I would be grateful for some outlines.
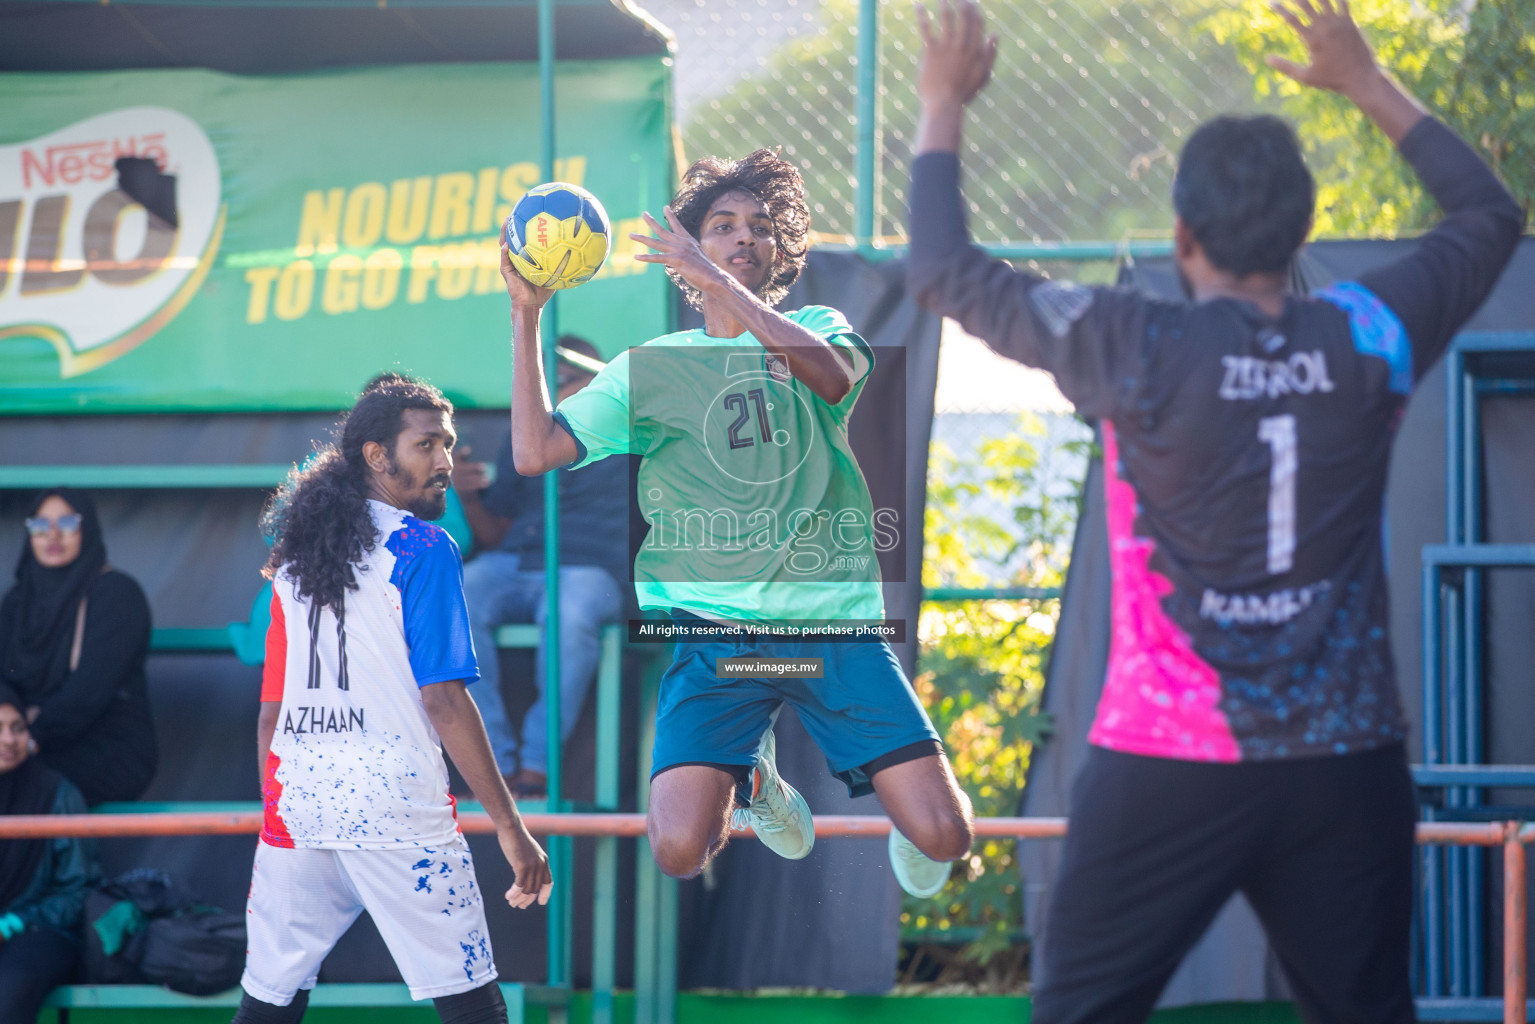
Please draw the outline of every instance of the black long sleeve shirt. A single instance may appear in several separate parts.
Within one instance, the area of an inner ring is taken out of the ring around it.
[[[1386,632],[1387,607],[1379,530],[1392,432],[1413,387],[1491,290],[1523,230],[1524,214],[1489,169],[1445,125],[1425,118],[1402,139],[1399,149],[1446,214],[1402,259],[1306,298],[1290,297],[1277,318],[1235,298],[1173,303],[1119,288],[1090,288],[1022,273],[970,244],[954,154],[924,153],[913,164],[908,285],[921,306],[953,318],[1000,354],[1050,372],[1081,414],[1102,421],[1113,587],[1111,659],[1090,741],[1112,750],[1189,760],[1241,761],[1348,753],[1400,741],[1405,734]]]
[[[78,666],[38,702],[39,713],[31,728],[43,761],[77,785],[89,804],[136,798],[149,783],[157,764],[157,748],[149,706],[145,670],[151,631],[150,609],[143,591],[129,575],[110,570],[93,579],[87,591],[87,610]],[[13,593],[5,602],[3,615],[19,614]]]

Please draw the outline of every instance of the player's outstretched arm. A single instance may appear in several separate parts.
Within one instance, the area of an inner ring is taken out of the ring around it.
[[[1308,63],[1300,64],[1272,55],[1269,65],[1305,85],[1335,91],[1354,102],[1391,140],[1445,215],[1405,257],[1361,273],[1359,282],[1396,313],[1412,346],[1414,378],[1419,380],[1492,289],[1517,244],[1525,222],[1524,211],[1472,147],[1432,116],[1380,67],[1349,11],[1347,0],[1285,0],[1274,8],[1301,38],[1308,52]]]
[[[935,15],[919,4],[917,10],[923,52],[917,77],[920,108],[917,139],[914,147],[909,222],[908,287],[921,305],[945,316],[959,318],[965,309],[991,308],[990,295],[978,296],[974,287],[957,289],[946,285],[958,261],[966,263],[966,276],[985,275],[991,290],[1012,288],[1011,268],[1000,261],[991,261],[972,246],[959,187],[959,151],[966,106],[989,81],[997,56],[997,36],[986,37],[982,9],[972,0],[942,0]],[[966,329],[991,343],[996,333],[968,323]]]
[[[834,405],[845,399],[855,383],[849,359],[827,340],[786,318],[711,261],[669,205],[663,211],[667,226],[663,226],[647,213],[642,215],[654,234],[631,233],[630,237],[656,251],[634,256],[637,261],[661,264],[675,271],[705,295],[706,321],[711,307],[729,316],[771,351],[787,360],[790,372],[822,400]]]
[[[574,462],[579,454],[575,439],[554,420],[552,403],[547,389],[542,358],[539,327],[542,309],[552,295],[552,290],[534,286],[519,275],[511,263],[504,245],[501,254],[501,272],[511,300],[511,319],[513,331],[513,380],[511,410],[514,462],[517,472],[524,476],[534,476]]]
[[[964,109],[988,82],[995,64],[999,41],[997,35],[985,36],[983,16],[979,4],[971,0],[941,0],[936,15],[931,15],[923,5],[917,5],[918,26],[924,53],[918,81],[919,100],[921,105],[915,155],[930,152],[957,153],[961,142]]]
[[[423,705],[449,756],[493,821],[501,848],[514,872],[515,882],[505,895],[511,907],[520,909],[547,902],[551,891],[551,876],[547,855],[527,830],[495,763],[479,712],[462,681],[452,680],[425,685],[420,690]]]
[[[1308,51],[1308,63],[1301,64],[1273,54],[1266,58],[1268,65],[1305,86],[1337,92],[1355,103],[1395,145],[1429,112],[1380,66],[1352,15],[1347,0],[1276,0],[1272,5],[1275,12],[1296,31]]]
[[[973,0],[944,0],[936,15],[919,14],[923,51],[918,80],[921,114],[910,188],[907,287],[918,306],[953,319],[1003,357],[1049,371],[1082,416],[1109,416],[1126,361],[1133,358],[1133,331],[1121,329],[1136,316],[1135,299],[1063,282],[1053,282],[1017,269],[971,243],[960,186],[959,143],[964,110],[990,79],[997,55],[998,37],[987,35],[981,9]]]

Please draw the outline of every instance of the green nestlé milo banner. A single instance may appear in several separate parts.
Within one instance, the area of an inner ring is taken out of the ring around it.
[[[371,375],[393,367],[421,374],[467,405],[506,405],[510,389],[508,307],[498,269],[500,227],[514,200],[540,180],[537,68],[521,64],[441,64],[258,78],[189,70],[0,75],[0,411],[13,414],[76,411],[318,409],[346,407]],[[587,336],[608,355],[665,332],[669,284],[659,268],[632,260],[641,211],[660,212],[670,183],[664,64],[652,58],[559,65],[556,177],[587,187],[604,203],[613,223],[613,254],[598,278],[561,298],[558,328]]]

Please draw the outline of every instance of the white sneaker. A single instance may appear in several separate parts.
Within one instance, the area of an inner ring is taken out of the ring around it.
[[[899,883],[903,890],[914,897],[929,898],[938,894],[949,880],[951,872],[951,862],[931,860],[896,828],[892,825],[888,845],[891,865]]]
[[[814,827],[810,809],[801,794],[781,779],[776,770],[776,744],[773,731],[769,729],[764,735],[759,751],[759,765],[753,772],[752,806],[734,811],[733,826],[740,831],[749,825],[765,845],[784,859],[797,860],[809,855],[814,845]]]

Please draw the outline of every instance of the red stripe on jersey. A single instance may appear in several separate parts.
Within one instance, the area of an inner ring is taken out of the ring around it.
[[[269,845],[285,848],[294,848],[294,841],[280,813],[279,805],[283,788],[275,776],[281,762],[277,754],[269,751],[263,783],[264,822],[260,838]]]
[[[274,588],[270,609],[271,620],[267,633],[265,647],[265,659],[262,678],[261,701],[280,702],[283,696],[287,648],[285,621],[282,604]]]

